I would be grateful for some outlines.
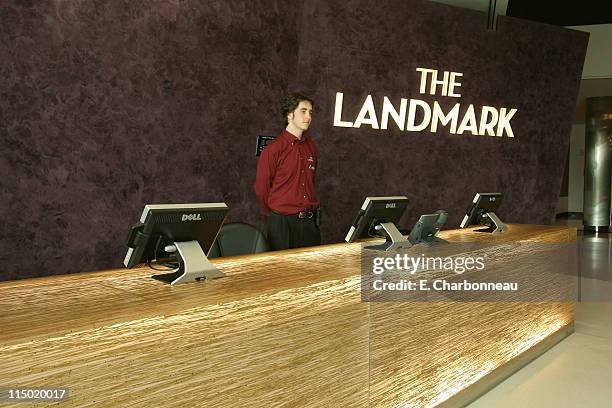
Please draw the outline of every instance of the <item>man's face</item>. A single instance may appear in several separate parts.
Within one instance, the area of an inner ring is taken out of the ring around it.
[[[288,122],[294,126],[304,131],[308,129],[311,123],[312,117],[313,108],[311,103],[307,101],[301,101],[296,109],[288,114]]]

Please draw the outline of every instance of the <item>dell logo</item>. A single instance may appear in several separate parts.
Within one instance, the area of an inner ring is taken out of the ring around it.
[[[491,202],[496,200],[496,198],[494,197],[490,197],[490,200]]]
[[[201,214],[183,214],[182,217],[182,221],[201,221]]]
[[[387,203],[385,208],[387,209],[392,208],[396,208],[396,203]]]

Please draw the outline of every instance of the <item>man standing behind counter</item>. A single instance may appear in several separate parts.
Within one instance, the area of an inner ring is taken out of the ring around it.
[[[315,178],[317,167],[317,154],[316,147],[312,139],[304,134],[311,124],[314,102],[308,97],[299,93],[291,93],[281,101],[281,112],[285,122],[285,128],[278,137],[264,148],[258,161],[255,191],[264,215],[268,217],[268,240],[272,250],[277,250],[317,245],[321,243],[320,232],[318,223],[319,205],[315,185]]]

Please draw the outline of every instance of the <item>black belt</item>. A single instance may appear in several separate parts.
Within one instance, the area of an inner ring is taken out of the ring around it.
[[[295,217],[301,219],[307,219],[312,218],[315,214],[316,210],[314,211],[301,211],[297,213],[288,215],[279,213],[275,211],[271,211],[279,215],[290,217]]]

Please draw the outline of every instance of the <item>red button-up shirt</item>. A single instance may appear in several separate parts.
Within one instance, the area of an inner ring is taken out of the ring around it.
[[[320,205],[316,194],[315,183],[315,178],[317,167],[317,153],[315,145],[311,138],[304,135],[299,139],[284,129],[279,136],[264,148],[258,162],[256,179],[254,189],[263,212],[268,217],[270,210],[283,214],[289,215],[314,209]]]

